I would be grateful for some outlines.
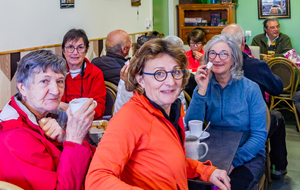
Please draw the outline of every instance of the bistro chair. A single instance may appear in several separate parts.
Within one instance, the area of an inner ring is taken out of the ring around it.
[[[184,90],[183,90],[186,102],[186,110],[187,110],[191,100],[191,98],[188,93]]]
[[[114,108],[114,104],[117,96],[117,86],[111,82],[105,81],[106,91],[106,98],[105,107],[104,118],[106,115],[106,118],[110,119],[113,115]]]
[[[285,58],[281,57],[277,57],[272,59],[271,59],[267,62],[273,73],[280,77],[283,83],[283,93],[278,96],[270,96],[271,103],[270,108],[270,110],[279,110],[286,109],[294,113],[299,131],[300,131],[300,125],[297,111],[292,99],[293,94],[296,92],[299,83],[299,79],[300,75],[298,68],[295,63]]]

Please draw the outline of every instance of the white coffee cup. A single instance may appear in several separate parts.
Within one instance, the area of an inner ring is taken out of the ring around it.
[[[185,143],[186,157],[189,158],[196,160],[197,160],[201,159],[205,157],[208,151],[208,145],[204,142],[199,143],[199,138],[196,136],[189,135],[185,140]],[[205,147],[205,151],[204,153],[200,152],[201,146]],[[201,154],[203,155],[200,155]]]
[[[69,102],[69,104],[71,111],[73,114],[79,109],[80,109],[85,102],[88,101],[89,98],[80,98],[76,99],[73,99],[73,100]],[[95,107],[97,106],[97,102],[94,100],[92,101],[95,103]]]
[[[202,132],[203,128],[203,122],[200,120],[190,120],[188,123],[189,128],[190,132],[191,135],[196,136],[199,138]]]

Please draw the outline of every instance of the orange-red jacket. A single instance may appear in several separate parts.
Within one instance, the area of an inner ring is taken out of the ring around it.
[[[91,98],[92,98],[97,102],[97,106],[95,109],[95,114],[94,118],[100,118],[103,116],[105,109],[106,91],[105,84],[102,71],[97,67],[89,62],[89,60],[85,58],[86,66],[81,84],[81,76],[80,74],[75,77],[72,80],[71,74],[66,75],[66,87],[65,92],[68,92],[67,93],[67,98],[65,93],[64,94],[61,101],[63,102],[67,102],[67,103],[76,98],[81,98],[81,87],[83,91],[82,97]]]
[[[184,147],[175,128],[168,119],[163,116],[162,112],[152,106],[144,96],[134,92],[134,95],[118,112],[110,121],[104,135],[99,144],[90,166],[86,180],[86,189],[175,189],[179,189],[183,190],[188,189],[187,178],[191,178],[198,177],[205,181],[209,181],[210,175],[216,168],[212,166],[210,162],[204,164],[198,161],[186,158]],[[180,118],[178,122],[183,139],[185,137],[184,128],[182,118]],[[185,115],[182,108],[182,116]]]

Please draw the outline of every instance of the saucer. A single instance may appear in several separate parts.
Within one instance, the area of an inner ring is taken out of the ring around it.
[[[204,132],[200,138],[200,140],[202,140],[208,138],[210,135],[211,134],[206,131],[204,131]]]
[[[206,131],[204,131],[204,132],[200,138],[200,140],[203,140],[209,137],[210,135],[211,134]],[[185,131],[186,137],[187,137],[191,135],[190,132],[191,131]]]

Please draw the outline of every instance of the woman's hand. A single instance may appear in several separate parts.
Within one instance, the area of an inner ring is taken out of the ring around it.
[[[66,141],[75,142],[73,143],[81,144],[93,122],[95,111],[94,112],[95,105],[92,98],[90,98],[87,102],[82,105],[82,107],[73,114],[71,113],[70,109],[67,109],[68,120],[67,124],[66,133]]]
[[[219,189],[224,190],[229,190],[231,189],[230,180],[230,179],[225,170],[221,170],[217,169],[211,174],[210,179],[209,181],[218,187]]]
[[[193,53],[195,57],[195,59],[199,61],[202,66],[204,63],[203,59],[204,55],[201,53],[197,51],[193,51]]]
[[[120,72],[120,78],[124,81],[126,82],[128,79],[128,73],[129,65],[127,65],[125,64],[122,68]]]
[[[42,118],[42,119],[38,121],[41,128],[45,133],[45,134],[47,137],[60,143],[62,143],[64,142],[66,138],[66,134],[64,130],[60,127],[56,120],[51,118]]]
[[[206,70],[208,71],[203,70],[208,66],[206,65],[201,65],[197,70],[195,76],[195,80],[197,84],[199,87],[198,93],[203,96],[207,93],[206,92],[209,80],[209,74],[211,70],[211,69]]]
[[[64,102],[60,102],[59,107],[61,110],[65,111],[69,108],[69,104]]]

